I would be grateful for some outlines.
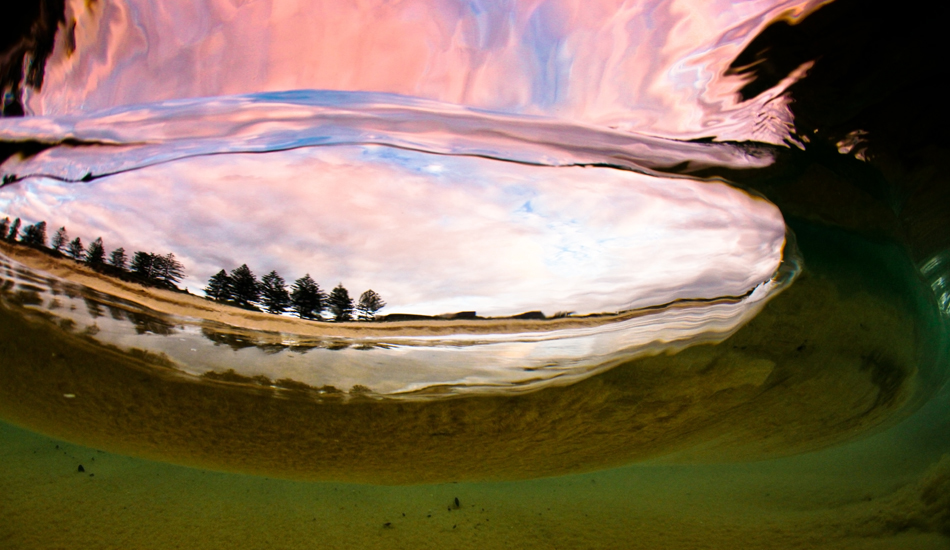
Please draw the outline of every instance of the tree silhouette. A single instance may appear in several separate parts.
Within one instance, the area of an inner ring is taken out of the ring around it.
[[[142,279],[147,281],[152,279],[153,263],[153,255],[142,251],[135,251],[130,267],[131,271]]]
[[[231,297],[238,306],[248,309],[257,309],[253,304],[260,299],[260,285],[256,278],[246,264],[243,265],[230,272],[231,286]]]
[[[11,227],[8,234],[7,233],[6,239],[11,242],[15,242],[19,235],[19,231],[21,224],[20,218],[16,218]]]
[[[284,279],[274,270],[262,277],[260,288],[262,302],[268,312],[274,314],[279,314],[285,312],[290,305],[291,302]]]
[[[289,290],[283,278],[274,269],[259,282],[246,263],[228,273],[223,269],[211,277],[203,290],[209,298],[259,312],[258,305],[263,306],[271,314],[282,314],[290,308],[302,319],[320,319],[328,308],[334,320],[339,322],[352,320],[355,302],[340,282],[328,296],[308,274],[296,280]],[[111,275],[153,286],[166,287],[177,290],[176,284],[184,278],[184,266],[170,253],[163,255],[136,250],[130,260],[123,247],[116,248],[107,256],[101,236],[96,238],[86,250],[79,236],[70,241],[65,225],[56,231],[47,250],[47,225],[44,220],[25,227],[20,237],[21,218],[16,218],[13,223],[6,217],[0,221],[0,239],[45,249],[50,254],[58,255],[64,252],[71,258]],[[374,320],[379,310],[386,306],[380,295],[371,289],[361,294],[357,309],[359,320]]]
[[[81,238],[77,237],[70,242],[67,248],[67,252],[74,260],[80,261],[83,257],[84,252],[84,248],[82,243]]]
[[[141,251],[135,251],[130,266],[132,273],[143,282],[152,285],[176,290],[176,284],[184,277],[184,267],[175,257],[173,253],[163,255]]]
[[[151,254],[152,260],[152,278],[156,281],[162,283],[166,286],[173,287],[184,277],[184,267],[175,257],[173,253],[169,253],[165,255]]]
[[[90,245],[85,254],[85,263],[91,267],[98,269],[105,263],[105,251],[102,238],[98,236]]]
[[[376,312],[383,308],[386,304],[378,293],[370,289],[362,293],[357,306],[358,318],[361,320],[374,320],[376,316]]]
[[[47,225],[45,221],[42,221],[35,224],[25,227],[21,242],[30,246],[41,248],[45,248],[47,239],[46,230]]]
[[[350,297],[348,291],[340,284],[332,290],[328,299],[330,309],[334,317],[337,322],[350,320],[353,309],[353,301]]]
[[[209,279],[208,284],[203,290],[208,297],[220,302],[226,302],[231,299],[231,280],[226,271],[223,269]]]
[[[315,281],[307,274],[304,276],[296,280],[292,286],[291,299],[292,308],[299,317],[305,319],[316,319],[320,318],[320,314],[326,309],[326,296]]]
[[[111,252],[109,258],[109,262],[111,266],[121,271],[125,271],[128,259],[126,255],[125,251],[123,247],[119,247]]]
[[[69,241],[67,232],[65,227],[61,227],[55,233],[51,243],[52,249],[56,252],[62,252],[67,245]]]

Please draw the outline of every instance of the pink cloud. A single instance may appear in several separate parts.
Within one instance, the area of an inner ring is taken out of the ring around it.
[[[516,314],[527,310],[597,312],[655,305],[678,299],[742,295],[772,276],[782,259],[785,225],[777,207],[724,184],[648,176],[608,168],[538,167],[478,158],[435,155],[376,146],[329,146],[274,153],[199,157],[155,166],[86,183],[67,183],[33,178],[2,189],[0,211],[67,228],[87,241],[101,235],[109,247],[174,253],[187,266],[189,287],[197,291],[212,273],[247,263],[260,276],[274,268],[290,281],[308,272],[326,288],[342,282],[356,294],[371,287],[381,293],[394,311],[434,314],[471,309],[485,315]]]
[[[780,143],[787,131],[782,123],[766,128],[755,124],[765,113],[787,123],[790,116],[776,89],[755,101],[740,104],[736,93],[743,81],[723,75],[726,66],[761,28],[780,15],[799,14],[821,4],[822,0],[689,1],[558,0],[503,3],[456,0],[411,0],[395,3],[376,0],[353,3],[293,0],[248,2],[171,0],[159,3],[136,0],[113,0],[94,3],[67,1],[68,19],[76,21],[76,52],[67,55],[62,36],[48,65],[44,87],[30,96],[27,107],[35,114],[51,115],[180,98],[298,89],[356,90],[394,93],[501,111],[538,114],[676,138],[716,135],[723,139],[755,139]]]

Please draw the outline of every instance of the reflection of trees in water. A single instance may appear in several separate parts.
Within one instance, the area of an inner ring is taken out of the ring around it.
[[[288,347],[289,351],[303,355],[314,349],[322,347],[317,344],[296,344]]]
[[[16,267],[15,272],[20,284],[32,283],[33,284],[45,287],[45,279],[31,271],[22,267]]]
[[[392,345],[380,343],[360,343],[362,344],[352,346],[352,349],[364,351],[368,350],[377,349],[391,349],[394,347]]]
[[[211,341],[216,345],[225,345],[236,351],[247,348],[254,347],[258,345],[251,337],[225,332],[221,332],[205,327],[201,329],[202,336]]]
[[[62,292],[61,286],[57,280],[51,277],[47,277],[45,280],[45,285],[53,296],[59,296]]]
[[[270,344],[259,344],[255,346],[260,350],[268,355],[275,355],[279,353],[288,349],[288,346],[281,344],[272,343]]]
[[[286,351],[299,354],[304,354],[316,349],[335,351],[350,349],[362,350],[381,349],[390,349],[390,345],[369,342],[356,344],[345,340],[318,340],[288,344],[260,339],[245,333],[237,333],[226,330],[217,330],[209,325],[201,328],[201,335],[216,345],[225,345],[236,351],[251,348],[255,348],[268,355],[274,355]]]
[[[387,304],[377,292],[369,290],[362,293],[358,301],[354,300],[341,282],[328,294],[308,275],[298,278],[290,288],[277,271],[270,271],[260,283],[245,264],[229,273],[222,270],[210,280],[206,292],[217,301],[259,310],[257,304],[264,306],[268,312],[279,314],[291,309],[301,318],[317,320],[332,318],[337,321],[348,321],[356,317],[359,321],[386,320],[407,320],[478,319],[474,311],[438,316],[393,315],[382,319],[375,314]],[[1,266],[13,280],[0,279],[0,286],[7,298],[24,305],[43,305],[43,294],[64,295],[71,300],[82,299],[89,317],[96,321],[107,314],[113,320],[131,323],[137,335],[171,336],[178,333],[177,324],[164,315],[146,310],[134,302],[129,302],[77,284],[34,273],[28,269],[6,263]],[[121,247],[107,255],[101,239],[95,239],[88,249],[74,251],[76,259],[106,275],[120,274],[122,278],[149,277],[169,285],[181,275],[181,267],[171,254],[163,256],[139,251],[130,259]],[[391,345],[332,338],[284,344],[272,335],[262,337],[204,326],[201,335],[215,345],[225,345],[235,351],[254,347],[268,355],[276,355],[287,351],[303,355],[315,349],[328,351],[390,349]],[[54,241],[61,247],[67,242],[65,228],[60,228]],[[58,323],[66,330],[74,330],[75,321],[61,318]],[[31,229],[31,247],[38,248],[35,235],[43,235],[42,229]],[[49,310],[61,308],[64,304],[54,297],[48,306]],[[514,318],[545,318],[540,312],[531,312]],[[47,254],[61,258],[63,254],[54,249],[43,248]],[[39,287],[23,281],[35,281]],[[67,306],[76,311],[76,303]],[[21,238],[17,245],[26,245]]]
[[[44,289],[28,283],[18,283],[13,279],[0,278],[0,292],[6,300],[13,304],[20,306],[37,306],[43,304],[43,298],[41,293]],[[8,271],[11,277],[13,273]]]
[[[107,304],[106,306],[112,319],[119,321],[125,321],[126,319],[125,310],[116,306],[111,304]]]
[[[85,303],[87,310],[89,314],[93,319],[97,319],[103,315],[102,305],[90,297],[84,296],[83,299]]]
[[[49,277],[41,277],[27,270],[16,269],[16,279],[0,278],[0,293],[12,303],[21,306],[43,306],[45,293],[52,296],[47,307],[50,312],[59,309],[64,305],[57,297],[63,295],[73,300],[82,299],[88,314],[94,320],[104,317],[106,309],[113,320],[126,321],[133,325],[137,334],[151,334],[168,336],[176,333],[176,325],[160,315],[137,311],[135,304],[114,298],[101,292],[70,283],[65,283]],[[75,320],[63,318],[57,321],[64,330],[75,330]],[[99,331],[97,326],[94,331],[87,331],[87,335],[94,335]],[[23,279],[39,283],[24,282]],[[122,307],[123,303],[129,307]]]
[[[21,306],[30,305],[36,306],[44,304],[42,297],[37,291],[29,290],[17,289],[10,297],[11,301]]]
[[[17,284],[18,289],[25,291],[42,293],[46,291],[46,288],[34,285],[29,283],[19,282],[18,286]]]
[[[82,293],[81,288],[74,285],[68,284],[63,286],[63,290],[64,294],[70,299],[77,299]]]
[[[153,315],[132,311],[126,311],[127,320],[131,322],[134,326],[137,334],[141,334],[150,333],[163,336],[168,336],[176,333],[175,325],[159,317]]]

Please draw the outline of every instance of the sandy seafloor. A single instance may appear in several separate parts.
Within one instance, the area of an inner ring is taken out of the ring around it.
[[[950,460],[928,465],[936,456],[922,453],[911,461],[898,449],[927,442],[895,438],[867,441],[831,452],[752,464],[709,466],[636,465],[599,472],[519,482],[389,486],[298,482],[199,470],[111,454],[54,440],[4,424],[0,428],[0,548],[481,548],[949,548],[947,536],[919,529],[931,520],[920,497],[942,481],[945,507]],[[896,451],[880,453],[881,446]],[[462,506],[453,510],[455,497]],[[76,472],[81,463],[87,472]]]
[[[654,372],[658,390],[675,387],[668,401],[686,422],[706,413],[676,403],[734,406],[740,412],[703,431],[698,445],[689,432],[665,432],[692,445],[610,469],[624,456],[636,457],[646,442],[626,437],[621,415],[601,426],[609,436],[585,435],[594,446],[617,440],[617,456],[578,468],[600,470],[518,481],[547,467],[521,464],[515,455],[485,476],[513,481],[468,481],[395,485],[301,481],[207,470],[104,452],[0,422],[0,549],[95,548],[574,548],[950,548],[950,390],[927,394],[922,408],[911,396],[920,371],[897,394],[910,411],[875,397],[863,355],[878,349],[901,367],[907,358],[927,355],[894,346],[925,335],[905,305],[885,306],[881,281],[862,283],[859,278],[887,278],[878,262],[894,260],[885,252],[864,267],[844,266],[832,277],[826,277],[844,250],[868,251],[842,240],[824,252],[814,249],[824,236],[817,233],[803,239],[803,250],[812,270],[747,327],[719,346],[693,348],[673,357],[648,359],[565,389],[545,390],[511,402],[542,417],[511,430],[539,428],[537,445],[552,452],[583,452],[571,435],[557,435],[557,428],[578,429],[591,402],[578,398],[578,409],[552,427],[542,423],[545,407],[570,401],[547,400],[546,395],[578,395],[603,391],[611,411],[625,410],[624,396],[644,400],[635,387],[651,377],[629,377],[631,373]],[[740,342],[755,343],[772,334],[776,342],[743,353],[782,353],[769,379],[748,385],[741,362],[690,375],[677,363],[723,353]],[[26,424],[35,421],[73,441],[91,438],[118,446],[124,435],[46,417],[29,399],[15,403],[16,394],[0,391],[8,402],[0,407]],[[419,458],[479,466],[464,456],[466,449],[488,455],[493,439],[472,427],[456,436],[474,441]],[[413,467],[452,472],[411,460],[379,465],[370,455],[351,452],[366,474],[395,467],[411,480]],[[168,439],[168,453],[187,462],[189,442]],[[146,453],[141,434],[127,433],[129,454]],[[799,339],[810,334],[811,360],[795,354]],[[731,381],[709,396],[700,386],[719,380]],[[5,342],[7,353],[31,344],[12,337]],[[300,471],[273,464],[274,475],[302,475]],[[34,374],[36,388],[55,388],[55,382]],[[868,419],[853,409],[858,404],[872,404]],[[219,456],[239,457],[240,449],[218,449]],[[563,468],[555,455],[549,457],[551,472]],[[244,468],[265,469],[260,462],[246,461]],[[406,416],[407,434],[417,429]],[[122,386],[111,391],[121,403]],[[411,447],[412,438],[392,438]],[[930,370],[929,383],[943,378]],[[867,336],[856,325],[872,327]]]

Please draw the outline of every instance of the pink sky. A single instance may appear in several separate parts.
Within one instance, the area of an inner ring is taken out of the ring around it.
[[[174,253],[187,267],[189,287],[196,292],[214,272],[247,263],[260,276],[274,268],[290,281],[308,272],[327,289],[341,282],[355,295],[371,287],[382,294],[392,311],[435,314],[474,309],[484,315],[507,315],[531,310],[601,312],[660,304],[679,298],[708,298],[744,294],[773,275],[781,260],[786,225],[776,206],[721,183],[655,177],[607,168],[541,167],[470,157],[435,155],[370,145],[318,147],[276,153],[205,156],[155,166],[86,183],[66,183],[35,177],[4,188],[0,196],[0,214],[47,221],[53,230],[62,225],[87,243],[101,235],[108,247]]]
[[[53,115],[170,99],[296,89],[317,89],[388,92],[506,112],[536,114],[674,138],[717,136],[723,139],[754,139],[781,144],[791,117],[783,99],[774,99],[788,82],[750,102],[738,104],[739,78],[722,76],[727,65],[764,26],[778,17],[795,18],[824,2],[820,0],[640,0],[530,0],[511,2],[481,0],[325,1],[145,0],[67,0],[67,26],[75,20],[75,52],[67,51],[63,32],[47,66],[44,88],[28,97],[27,108],[34,114]]]

